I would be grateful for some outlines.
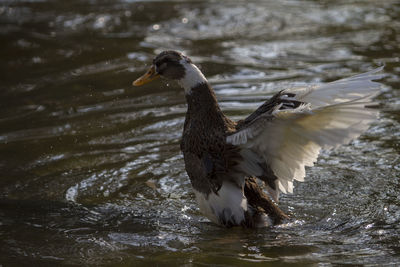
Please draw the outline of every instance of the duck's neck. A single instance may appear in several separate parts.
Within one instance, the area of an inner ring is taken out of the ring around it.
[[[188,105],[188,113],[199,116],[213,115],[215,114],[220,116],[224,116],[220,109],[214,92],[204,75],[201,72],[195,65],[190,63],[183,64],[185,70],[185,74],[183,78],[178,81],[180,85],[184,88],[187,101]],[[204,121],[206,118],[203,118]]]
[[[202,73],[198,68],[198,67],[191,63],[183,61],[180,61],[181,65],[183,66],[185,71],[184,72],[183,78],[181,78],[178,82],[183,88],[185,90],[185,94],[189,96],[192,92],[192,89],[201,84],[208,84],[208,82],[204,75]]]

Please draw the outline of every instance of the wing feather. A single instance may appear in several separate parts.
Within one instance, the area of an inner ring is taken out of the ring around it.
[[[386,75],[377,73],[383,70],[384,66],[379,67],[368,72],[342,79],[329,83],[317,86],[313,86],[305,88],[298,88],[287,90],[296,94],[296,99],[311,104],[313,108],[349,101],[353,99],[357,99],[366,95],[375,94],[380,86],[380,84],[374,81],[382,78]]]
[[[379,68],[369,72],[320,86],[300,91],[284,90],[296,94],[294,99],[309,103],[301,105],[294,109],[286,109],[282,110],[276,109],[272,112],[263,113],[235,133],[227,137],[227,142],[239,146],[245,151],[251,151],[252,157],[247,157],[242,153],[244,161],[241,166],[246,166],[246,173],[257,176],[260,172],[258,163],[262,161],[268,164],[277,178],[275,182],[280,191],[284,193],[293,193],[293,180],[304,181],[305,173],[305,166],[312,166],[317,159],[320,149],[332,148],[348,142],[357,137],[368,128],[369,124],[377,118],[378,110],[367,107],[373,103],[372,99],[379,91],[381,85],[370,80],[382,78],[382,74],[375,74],[383,68]]]

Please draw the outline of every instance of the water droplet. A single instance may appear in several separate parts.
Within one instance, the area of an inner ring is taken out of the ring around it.
[[[373,227],[373,224],[369,224],[365,226],[365,229],[369,229]]]
[[[37,57],[33,57],[32,59],[32,62],[38,64],[38,63],[42,63],[42,59],[41,58],[36,56]]]

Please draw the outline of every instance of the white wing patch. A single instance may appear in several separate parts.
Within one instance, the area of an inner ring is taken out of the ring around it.
[[[345,79],[323,85],[318,87],[284,91],[296,94],[295,98],[303,102],[308,101],[308,105],[302,105],[295,109],[286,109],[282,110],[276,109],[271,113],[261,115],[243,129],[234,134],[227,137],[227,142],[242,147],[243,161],[240,166],[242,170],[250,175],[258,176],[261,170],[258,164],[261,159],[271,168],[277,178],[276,185],[282,193],[293,193],[293,180],[304,181],[305,173],[305,166],[312,166],[317,159],[319,152],[321,148],[331,148],[348,142],[357,137],[368,128],[369,123],[376,119],[378,111],[365,107],[372,104],[371,98],[379,92],[380,84],[370,80],[384,77],[375,73],[383,69],[379,68],[372,71]]]

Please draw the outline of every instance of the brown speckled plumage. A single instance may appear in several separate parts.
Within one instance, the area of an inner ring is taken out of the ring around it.
[[[217,193],[221,186],[226,173],[236,165],[240,155],[236,147],[228,144],[225,141],[227,133],[234,131],[236,124],[224,115],[219,107],[214,93],[208,84],[199,84],[199,85],[192,89],[192,93],[186,96],[188,105],[188,109],[185,120],[183,134],[181,144],[181,149],[184,155],[186,170],[194,187],[201,192],[208,194],[212,191]],[[199,179],[199,177],[207,177],[207,179]]]

